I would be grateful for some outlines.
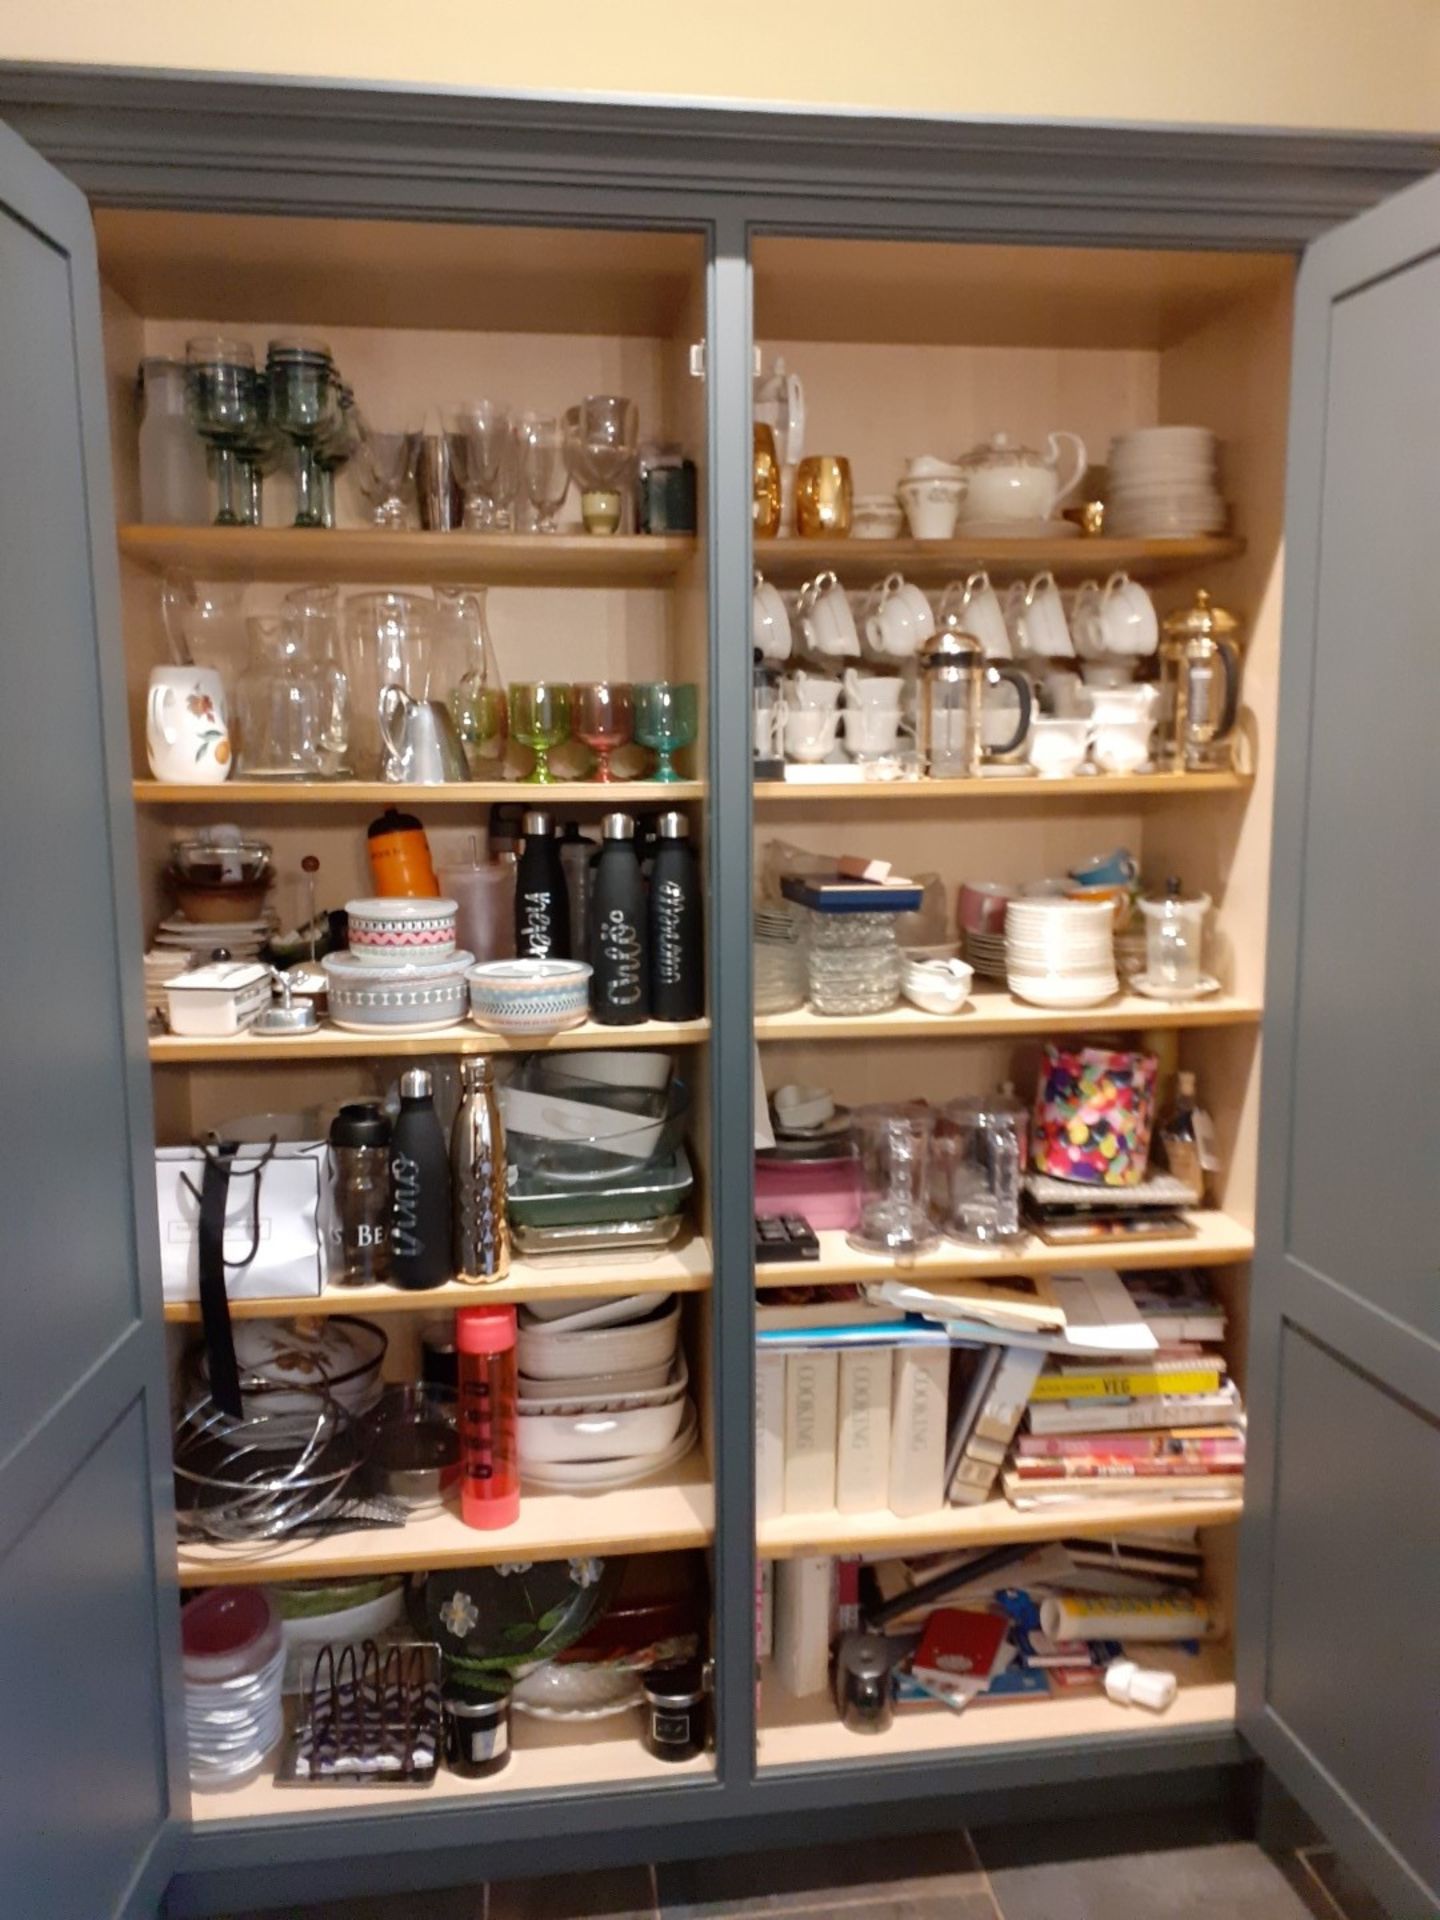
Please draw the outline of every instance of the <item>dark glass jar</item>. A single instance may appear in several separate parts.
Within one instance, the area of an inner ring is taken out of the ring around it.
[[[510,1694],[480,1694],[451,1683],[442,1692],[445,1733],[445,1758],[450,1770],[464,1778],[480,1778],[499,1773],[510,1760]]]
[[[645,1715],[643,1742],[653,1757],[666,1762],[681,1762],[695,1758],[705,1751],[708,1731],[709,1705],[704,1664],[698,1659],[670,1666],[653,1668],[644,1675]]]
[[[375,1103],[354,1103],[343,1106],[332,1122],[329,1135],[334,1185],[335,1227],[340,1256],[339,1285],[387,1285],[391,1279],[389,1231],[391,1206],[390,1151],[391,1125],[383,1109]]]

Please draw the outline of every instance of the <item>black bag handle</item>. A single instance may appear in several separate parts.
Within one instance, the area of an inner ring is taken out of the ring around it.
[[[257,1257],[260,1241],[261,1174],[276,1153],[277,1141],[274,1137],[254,1166],[238,1169],[238,1177],[253,1179],[250,1249],[243,1259],[227,1263],[224,1254],[225,1221],[231,1178],[236,1175],[235,1162],[242,1150],[238,1143],[211,1137],[198,1145],[205,1161],[199,1192],[184,1171],[180,1178],[198,1202],[198,1279],[210,1394],[216,1408],[237,1421],[244,1415],[225,1276],[227,1268],[242,1272]]]

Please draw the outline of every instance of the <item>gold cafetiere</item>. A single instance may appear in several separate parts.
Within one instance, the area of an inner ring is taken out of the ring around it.
[[[753,424],[753,460],[752,493],[753,533],[756,538],[773,538],[779,533],[781,521],[781,475],[774,432],[771,426],[761,421]]]
[[[799,462],[796,481],[796,524],[798,534],[807,537],[844,536],[850,534],[853,511],[853,488],[849,461],[842,456],[812,455]]]
[[[1200,590],[1192,606],[1165,618],[1159,647],[1160,717],[1156,757],[1160,765],[1171,770],[1198,771],[1228,770],[1234,766],[1234,735],[1238,718],[1241,680],[1240,621],[1226,609],[1212,604],[1208,591]]]

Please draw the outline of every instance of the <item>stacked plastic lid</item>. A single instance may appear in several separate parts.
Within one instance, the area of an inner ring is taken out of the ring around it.
[[[185,1706],[191,1784],[198,1790],[231,1787],[255,1776],[283,1731],[282,1685],[285,1656],[279,1613],[263,1589],[235,1587],[210,1589],[186,1604],[181,1616]]]
[[[1118,985],[1113,945],[1114,905],[1108,898],[1094,903],[1051,898],[1010,900],[1006,912],[1006,980],[1012,994],[1033,1004],[1058,1009],[1096,1005],[1115,993]]]

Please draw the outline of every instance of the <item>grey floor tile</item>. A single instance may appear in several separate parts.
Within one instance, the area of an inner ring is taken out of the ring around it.
[[[490,1884],[488,1920],[655,1920],[654,1872],[648,1865]],[[429,1920],[428,1913],[414,1915],[414,1920]]]
[[[1301,1849],[1299,1857],[1302,1867],[1318,1884],[1333,1906],[1337,1920],[1386,1920],[1384,1909],[1354,1872],[1327,1846]],[[1321,1910],[1325,1920],[1333,1920],[1322,1905]]]
[[[991,1887],[1003,1920],[1312,1920],[1308,1910],[1277,1867],[1258,1847],[1246,1841],[1224,1844],[1168,1849],[991,1870]]]
[[[260,1912],[231,1915],[226,1920],[485,1920],[486,1889],[482,1883],[468,1887],[342,1900],[301,1907],[270,1908]]]
[[[844,1911],[848,1920],[914,1920],[950,1912],[959,1920],[992,1920],[983,1874],[967,1836],[959,1828],[952,1833],[739,1855],[702,1861],[662,1864],[657,1870],[663,1920],[732,1920],[732,1916]]]
[[[987,1871],[1081,1860],[1099,1856],[1139,1854],[1223,1844],[1242,1838],[1234,1820],[1222,1806],[1186,1806],[1117,1813],[1106,1817],[1065,1817],[1053,1820],[1016,1822],[994,1827],[972,1829],[971,1836],[979,1861]]]

